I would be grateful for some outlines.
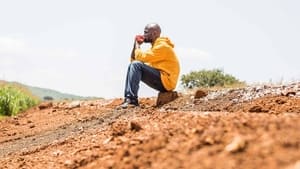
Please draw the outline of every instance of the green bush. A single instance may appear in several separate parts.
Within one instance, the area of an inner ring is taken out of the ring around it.
[[[181,79],[181,83],[185,88],[204,87],[211,87],[218,86],[222,87],[236,84],[240,84],[244,83],[240,81],[236,78],[231,75],[227,74],[224,73],[223,70],[219,69],[212,69],[214,70],[209,70],[193,71],[188,74],[184,75],[182,75]]]
[[[37,104],[38,102],[39,101],[35,99],[16,87],[11,86],[7,85],[3,85],[5,86],[0,86],[0,114],[3,115],[7,116],[16,115],[18,112],[23,111]]]

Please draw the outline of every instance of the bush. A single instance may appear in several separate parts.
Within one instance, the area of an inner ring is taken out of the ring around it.
[[[224,73],[223,70],[219,69],[212,69],[214,70],[209,70],[193,71],[188,74],[184,75],[182,75],[181,79],[181,83],[185,88],[204,87],[210,87],[219,86],[223,87],[225,86],[244,83],[240,81],[231,75],[227,74]]]
[[[0,114],[3,115],[9,116],[14,115],[16,115],[18,112],[23,111],[37,104],[38,102],[38,100],[30,96],[21,90],[15,87],[7,85],[3,85],[5,86],[0,86]]]
[[[49,96],[44,96],[43,99],[45,101],[50,101],[54,100],[53,97]]]

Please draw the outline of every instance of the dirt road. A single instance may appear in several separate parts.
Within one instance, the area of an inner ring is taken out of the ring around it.
[[[193,91],[189,94],[181,94],[179,98],[170,103],[158,108],[154,106],[156,98],[142,98],[140,108],[122,109],[115,108],[122,102],[122,99],[73,102],[45,103],[25,112],[16,117],[8,118],[0,121],[0,168],[84,168],[88,169],[111,168],[168,168],[231,169],[235,168],[246,169],[258,168],[275,169],[300,169],[300,83],[286,86],[255,87],[231,90],[209,91],[207,97],[195,98]]]

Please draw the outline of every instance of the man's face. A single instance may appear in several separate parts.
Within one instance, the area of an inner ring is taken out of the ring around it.
[[[145,27],[144,32],[144,42],[148,43],[152,43],[153,39],[153,31],[150,31],[152,30],[147,27]]]

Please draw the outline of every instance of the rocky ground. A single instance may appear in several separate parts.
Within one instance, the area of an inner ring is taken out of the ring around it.
[[[284,85],[267,85],[254,86],[238,89],[208,90],[202,90],[179,94],[179,98],[160,107],[155,107],[156,98],[142,98],[140,108],[121,109],[117,107],[123,99],[65,102],[46,102],[15,117],[7,118],[0,121],[0,168],[73,168],[97,169],[102,168],[135,168],[158,168],[220,169],[300,169],[300,83]]]

